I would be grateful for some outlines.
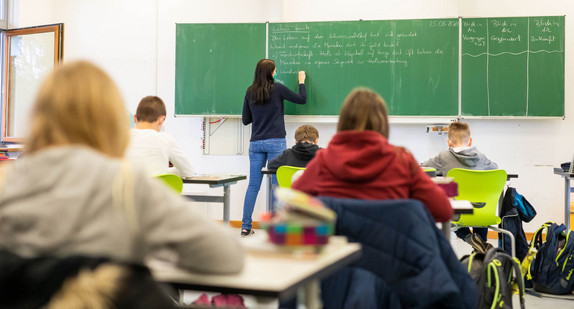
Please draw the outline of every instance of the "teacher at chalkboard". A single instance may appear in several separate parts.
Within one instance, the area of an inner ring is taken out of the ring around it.
[[[250,168],[249,182],[244,202],[241,236],[246,236],[253,234],[252,225],[252,214],[262,180],[261,170],[266,164],[267,160],[271,160],[281,154],[286,148],[286,134],[284,120],[284,99],[299,104],[305,104],[307,98],[306,89],[304,84],[306,76],[304,71],[298,72],[299,86],[299,94],[292,91],[285,86],[274,81],[277,73],[274,61],[269,59],[262,59],[257,64],[253,84],[247,89],[244,101],[242,116],[242,121],[244,125],[252,124],[252,131],[249,150]],[[273,176],[273,184],[277,185],[277,178]]]

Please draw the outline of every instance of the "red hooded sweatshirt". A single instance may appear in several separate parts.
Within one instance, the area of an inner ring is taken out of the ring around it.
[[[435,184],[431,180],[419,166],[410,152],[401,147],[396,147],[388,143],[388,140],[379,133],[374,131],[341,131],[334,136],[326,149],[320,149],[316,154],[315,158],[309,162],[305,171],[299,179],[293,183],[292,188],[316,196],[327,196],[339,198],[348,198],[372,200],[401,199],[411,198],[422,201],[437,222],[446,222],[452,218],[453,210],[444,191]]]

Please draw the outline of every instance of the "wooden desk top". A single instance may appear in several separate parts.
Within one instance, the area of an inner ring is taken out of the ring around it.
[[[518,176],[518,175],[519,174],[507,174],[507,180],[514,179],[520,178]],[[441,174],[437,174],[436,177],[443,177],[443,175]]]
[[[241,180],[245,180],[247,177],[244,175],[195,175],[197,176],[186,177],[182,177],[183,183],[202,184],[216,185],[229,183],[234,182]]]
[[[455,214],[473,214],[474,209],[472,205],[469,201],[465,200],[458,200],[450,199],[451,205],[453,209]]]
[[[0,147],[0,152],[21,152],[23,151],[23,147]]]
[[[268,170],[268,169],[264,167],[263,169],[262,167],[261,174],[265,175],[268,174],[275,175],[276,173],[276,171],[270,170]]]
[[[247,251],[243,272],[236,275],[209,275],[189,272],[164,264],[151,264],[150,268],[156,281],[173,284],[175,288],[228,293],[246,294],[284,299],[294,296],[297,288],[306,283],[326,277],[343,267],[358,259],[361,254],[361,245],[356,243],[331,243],[325,247],[323,251],[314,258],[306,258],[288,257],[284,255],[276,256],[259,252]]]

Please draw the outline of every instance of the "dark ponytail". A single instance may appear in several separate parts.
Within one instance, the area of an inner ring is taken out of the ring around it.
[[[255,70],[255,74],[253,83],[247,90],[247,92],[250,96],[251,102],[255,104],[260,104],[262,105],[267,103],[269,99],[271,90],[272,90],[274,83],[273,72],[276,68],[273,60],[267,59],[263,59],[258,62]]]

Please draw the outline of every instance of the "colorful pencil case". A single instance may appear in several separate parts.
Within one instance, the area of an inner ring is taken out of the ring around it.
[[[263,227],[268,234],[270,242],[279,245],[293,246],[316,245],[324,245],[328,243],[329,236],[333,234],[333,225],[330,223],[319,223],[312,225],[304,225],[298,222],[286,222],[284,223],[275,223],[263,224]]]

